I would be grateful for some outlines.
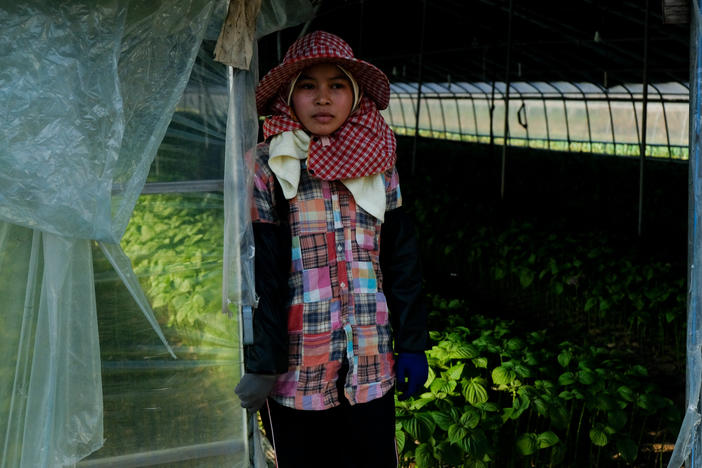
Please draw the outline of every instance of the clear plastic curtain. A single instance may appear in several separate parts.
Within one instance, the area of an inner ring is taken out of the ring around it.
[[[226,156],[224,181],[225,187],[225,232],[223,308],[230,313],[238,313],[238,307],[252,308],[256,301],[254,283],[253,258],[254,254],[248,202],[250,196],[253,171],[253,150],[257,142],[258,132],[258,123],[254,91],[258,78],[258,52],[255,46],[253,57],[249,70],[230,69],[229,80],[229,116],[227,124]],[[264,0],[257,18],[255,35],[257,39],[277,31],[297,25],[312,18],[314,10],[309,0]]]
[[[103,443],[100,359],[93,278],[91,240],[101,241],[115,268],[139,297],[140,286],[118,244],[145,181],[150,166],[185,85],[215,2],[210,0],[196,0],[139,2],[126,0],[51,2],[39,1],[3,2],[0,6],[0,116],[0,250],[0,354],[6,357],[0,364],[0,467],[68,467],[100,447]]]
[[[686,385],[686,410],[682,425],[668,467],[678,468],[684,465],[689,468],[702,468],[702,434],[700,424],[702,420],[701,410],[702,358],[702,305],[700,301],[702,292],[702,233],[700,229],[702,221],[702,111],[702,13],[700,9],[700,0],[693,0],[692,5],[691,53],[690,60],[691,73],[690,80],[690,108],[689,169],[690,176],[689,197],[688,268],[688,309]]]

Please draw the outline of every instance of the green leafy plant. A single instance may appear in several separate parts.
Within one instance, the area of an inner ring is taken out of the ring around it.
[[[604,466],[616,458],[633,464],[643,443],[649,443],[642,430],[646,418],[655,417],[676,427],[673,403],[659,394],[656,388],[646,381],[647,371],[642,365],[629,365],[626,357],[604,348],[578,345],[571,342],[551,343],[545,330],[525,330],[511,321],[468,314],[462,302],[435,298],[432,322],[442,324],[443,330],[430,332],[433,346],[427,353],[430,370],[425,392],[416,398],[397,403],[397,439],[404,466],[431,467],[463,467],[512,466],[523,463],[527,466],[570,466],[577,461],[589,460],[589,466]]]
[[[163,317],[168,325],[191,333],[202,325],[201,317],[221,313],[221,278],[223,223],[223,216],[221,196],[204,194],[206,196],[162,195],[152,195],[140,199],[122,241],[123,248],[132,260],[135,271],[142,279],[147,294],[156,312]]]

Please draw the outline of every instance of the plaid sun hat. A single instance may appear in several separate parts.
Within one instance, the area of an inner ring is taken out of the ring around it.
[[[260,115],[265,115],[271,112],[270,106],[272,98],[280,92],[281,88],[287,89],[292,79],[305,68],[318,63],[333,63],[338,64],[353,75],[365,95],[369,97],[376,105],[379,111],[388,107],[390,95],[390,88],[388,78],[380,69],[369,63],[354,57],[352,49],[344,40],[333,34],[322,31],[317,31],[306,35],[299,39],[290,46],[285,55],[281,64],[269,71],[260,81],[256,89],[256,100],[257,110]]]

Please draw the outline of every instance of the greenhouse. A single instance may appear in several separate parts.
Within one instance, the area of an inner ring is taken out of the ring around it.
[[[537,148],[629,156],[638,156],[641,139],[640,125],[643,102],[642,84],[624,84],[606,88],[595,83],[557,82],[512,82],[510,86],[509,117],[509,145]],[[499,145],[504,139],[505,82],[458,83],[423,83],[420,90],[417,83],[393,83],[393,100],[385,116],[400,135],[413,135],[417,130],[424,137],[486,143],[496,140]],[[687,159],[688,133],[689,91],[686,83],[648,84],[647,101],[648,122],[646,156],[682,159]],[[423,106],[417,114],[417,95]]]
[[[254,286],[254,247],[250,215],[253,149],[263,135],[253,93],[258,79],[279,62],[289,44],[309,31],[325,30],[345,38],[358,56],[378,66],[390,78],[390,105],[381,113],[396,135],[403,204],[414,220],[419,237],[429,318],[429,376],[422,393],[406,401],[396,400],[396,445],[401,467],[634,466],[702,467],[700,307],[699,158],[701,15],[698,0],[629,1],[425,0],[370,2],[363,0],[127,0],[46,2],[32,0],[0,3],[0,299],[0,468],[69,467],[275,467],[272,448],[257,416],[243,409],[234,390],[244,371],[243,347],[250,342],[257,299]]]

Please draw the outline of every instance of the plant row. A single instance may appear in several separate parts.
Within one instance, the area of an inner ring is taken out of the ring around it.
[[[671,353],[677,362],[683,359],[685,347],[686,300],[684,267],[670,262],[643,256],[630,246],[620,245],[601,233],[572,233],[541,230],[529,222],[514,223],[507,227],[482,226],[474,229],[458,228],[440,236],[430,236],[426,247],[429,258],[437,258],[436,264],[457,272],[475,290],[500,287],[503,295],[540,295],[539,318],[585,327],[584,332],[607,330],[620,333],[640,348],[660,354]]]
[[[435,298],[431,321],[442,326],[441,331],[430,332],[433,345],[428,354],[430,373],[425,393],[415,398],[397,403],[397,440],[404,466],[431,467],[586,466],[613,466],[642,462],[642,448],[654,442],[644,430],[648,419],[654,419],[656,427],[669,427],[668,432],[678,430],[679,418],[671,400],[661,396],[656,387],[648,382],[647,368],[630,363],[631,356],[601,347],[585,347],[568,341],[552,343],[546,330],[527,330],[511,321],[470,314],[461,301]]]

